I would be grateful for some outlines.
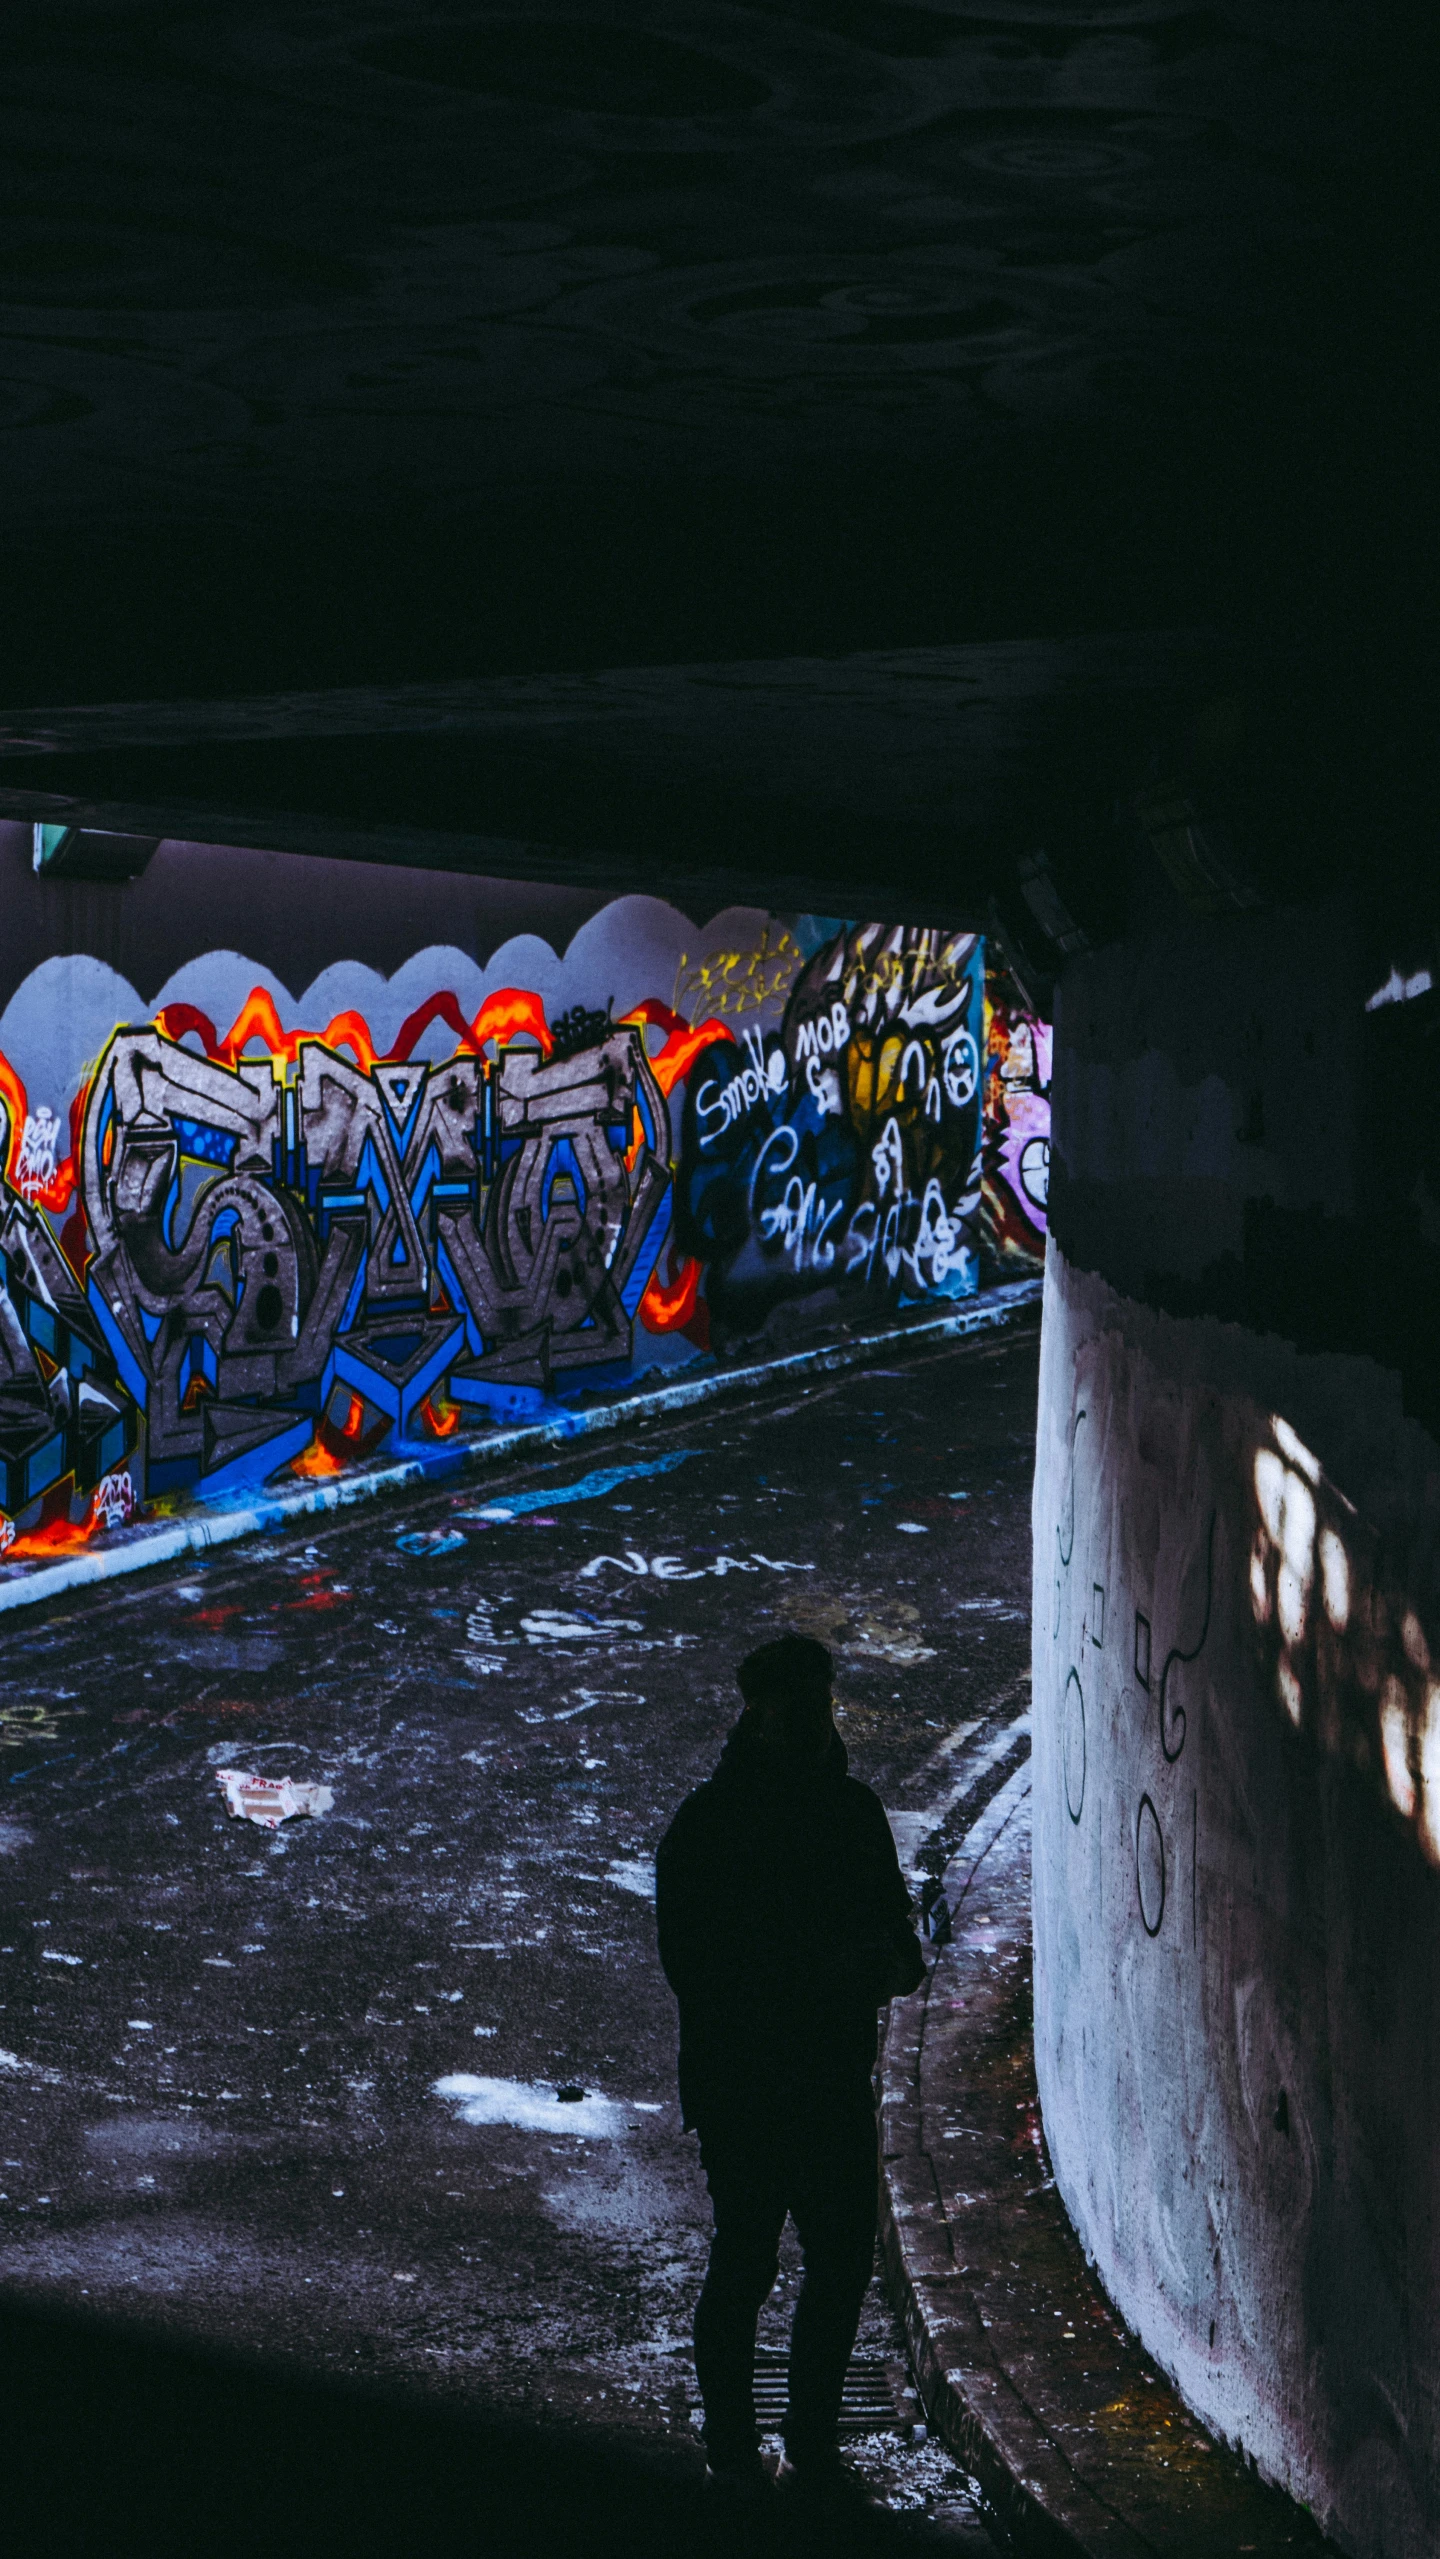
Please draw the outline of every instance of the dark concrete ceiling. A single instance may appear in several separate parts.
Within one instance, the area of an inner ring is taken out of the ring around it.
[[[604,879],[624,889],[666,880],[677,894],[983,926],[1016,851],[1053,844],[1067,875],[1084,879],[1092,921],[1109,916],[1103,878],[1117,789],[1142,785],[1155,739],[1180,732],[1187,708],[1235,672],[1235,652],[1210,633],[1013,643],[348,690],[209,703],[108,705],[42,714],[0,729],[0,806],[37,819],[259,843],[543,879]]]
[[[1429,566],[1424,17],[1369,0],[1249,0],[1213,9],[1160,0],[926,0],[609,0],[442,11],[339,0],[299,13],[272,0],[53,2],[7,38],[4,137],[0,698],[21,705],[411,686],[622,666],[650,671],[648,702],[542,719],[470,722],[468,740],[336,749],[334,721],[289,714],[288,756],[209,718],[178,737],[72,736],[46,779],[24,758],[7,778],[112,807],[176,793],[184,809],[245,804],[386,821],[423,773],[441,823],[471,837],[657,844],[685,810],[705,858],[773,866],[785,831],[883,842],[884,860],[932,859],[1008,797],[1020,833],[1044,824],[1070,755],[1081,796],[1120,787],[1142,753],[1136,683],[1102,635],[1212,627],[1270,668],[1306,649],[1350,732],[1389,759],[1432,669],[1415,639]],[[1056,689],[1054,714],[950,719],[925,652],[1069,638],[1082,646],[1026,680]],[[659,668],[707,667],[705,716],[686,677],[666,710]],[[794,666],[861,653],[867,672],[836,683]],[[1171,642],[1151,670],[1168,699]]]

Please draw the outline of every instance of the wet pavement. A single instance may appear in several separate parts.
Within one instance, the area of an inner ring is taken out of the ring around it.
[[[749,1646],[791,1626],[830,1643],[851,1769],[879,1791],[916,1884],[1025,1751],[1035,1330],[959,1346],[663,1426],[471,1489],[398,1502],[8,1621],[0,1702],[0,2080],[5,2085],[0,2284],[16,2300],[137,2318],[162,2336],[238,2349],[310,2377],[360,2377],[446,2407],[586,2428],[600,2441],[667,2446],[698,2467],[689,2330],[709,2238],[706,2189],[674,2095],[675,2017],[653,1942],[652,1854],[680,1797],[711,1769],[739,1705],[732,1665]],[[897,2416],[852,2440],[853,2457],[896,2512],[933,2516],[953,2547],[985,2548],[962,2474],[935,2443],[907,2439],[903,2339],[876,2275],[856,2351]],[[270,1834],[226,1812],[219,1769],[322,1782],[334,1805]],[[782,2344],[798,2281],[799,2253],[789,2232],[760,2342]]]

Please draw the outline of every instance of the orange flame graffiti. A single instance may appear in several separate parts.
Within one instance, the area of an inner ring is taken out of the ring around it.
[[[273,1061],[293,1065],[303,1041],[318,1035],[301,1030],[285,1033],[269,991],[257,987],[251,991],[225,1038],[220,1039],[210,1018],[194,1006],[179,1003],[164,1008],[155,1015],[155,1025],[164,1037],[179,1042],[188,1034],[198,1035],[206,1054],[213,1061],[235,1068],[252,1039],[266,1047]],[[367,1072],[377,1059],[366,1022],[360,1014],[348,1010],[336,1016],[320,1037],[331,1047],[349,1046],[363,1072]]]
[[[63,1517],[57,1517],[13,1540],[5,1550],[5,1561],[18,1560],[39,1556],[57,1556],[87,1545],[100,1524],[98,1517],[93,1516],[84,1523],[76,1524]]]
[[[0,1103],[4,1106],[8,1121],[8,1140],[5,1177],[10,1187],[18,1189],[17,1169],[28,1111],[26,1088],[18,1075],[0,1051]]]
[[[734,1041],[734,1033],[724,1021],[712,1016],[693,1026],[657,998],[646,998],[621,1019],[627,1024],[654,1026],[667,1034],[663,1048],[648,1061],[662,1092],[668,1097],[676,1083],[682,1080],[703,1050],[718,1040]]]
[[[329,1450],[316,1435],[302,1452],[290,1461],[290,1471],[301,1478],[327,1478],[343,1471],[343,1461]]]
[[[546,1019],[543,1001],[538,995],[521,989],[507,988],[494,992],[481,1006],[468,1033],[468,1042],[478,1054],[488,1039],[494,1038],[498,1044],[512,1041],[518,1033],[527,1032],[536,1038],[545,1056],[549,1057],[554,1043]]]
[[[36,1526],[1,1549],[5,1561],[64,1555],[86,1546],[110,1521],[98,1487],[92,1494],[86,1519],[78,1523],[69,1518],[68,1503],[73,1491],[73,1477],[67,1476],[44,1495],[41,1518]]]
[[[44,1183],[21,1182],[19,1169],[29,1112],[27,1088],[4,1054],[0,1052],[0,1098],[8,1123],[4,1179],[33,1205],[59,1215],[69,1204],[76,1188],[77,1129],[89,1088],[87,1082],[70,1106],[71,1151]]]
[[[293,1065],[303,1044],[317,1039],[331,1048],[349,1048],[363,1073],[378,1063],[405,1063],[430,1024],[440,1019],[455,1035],[458,1052],[479,1055],[491,1040],[500,1048],[522,1035],[533,1038],[547,1058],[554,1048],[542,997],[530,990],[508,987],[492,991],[468,1023],[453,990],[438,990],[405,1019],[391,1049],[381,1057],[364,1016],[351,1008],[336,1015],[322,1031],[283,1029],[274,1000],[265,988],[253,988],[223,1038],[210,1017],[193,1004],[178,1002],[160,1009],[153,1019],[162,1036],[177,1043],[194,1034],[211,1061],[234,1068],[253,1041],[262,1045],[276,1064]],[[627,1023],[660,1028],[666,1035],[664,1047],[648,1063],[667,1097],[707,1046],[719,1039],[734,1040],[730,1028],[714,1016],[693,1026],[658,999],[646,999],[623,1018]],[[69,1106],[70,1152],[43,1184],[25,1186],[32,1203],[57,1217],[69,1208],[77,1193],[80,1133],[93,1077],[87,1077]],[[26,1084],[0,1052],[0,1098],[8,1123],[4,1178],[16,1190],[29,1110]],[[71,1260],[83,1252],[83,1234],[66,1232],[61,1245]]]
[[[659,1333],[682,1329],[694,1320],[699,1306],[699,1288],[704,1268],[698,1259],[688,1256],[681,1264],[678,1276],[668,1285],[661,1281],[657,1267],[641,1297],[638,1312],[648,1331]]]
[[[392,1048],[381,1057],[364,1016],[352,1009],[336,1015],[322,1032],[300,1029],[284,1032],[272,997],[263,988],[253,988],[227,1034],[220,1039],[212,1020],[196,1007],[179,1003],[163,1008],[154,1018],[160,1034],[177,1042],[195,1033],[211,1061],[235,1067],[251,1040],[260,1040],[276,1063],[294,1064],[302,1045],[317,1039],[329,1047],[349,1047],[363,1073],[378,1063],[406,1063],[423,1032],[438,1018],[455,1033],[459,1049],[477,1054],[490,1038],[503,1045],[522,1032],[534,1037],[547,1057],[553,1045],[541,996],[512,987],[497,990],[484,1000],[472,1023],[467,1023],[453,991],[441,989],[406,1018]]]
[[[479,1046],[471,1027],[466,1021],[455,995],[449,990],[441,990],[425,1000],[403,1023],[387,1062],[406,1062],[424,1031],[438,1018],[454,1033],[461,1047]],[[548,1028],[544,1036],[548,1045]]]

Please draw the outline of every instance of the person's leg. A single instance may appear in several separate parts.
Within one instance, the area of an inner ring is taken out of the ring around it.
[[[701,2158],[712,2200],[715,2225],[707,2273],[695,2313],[694,2344],[697,2379],[704,2410],[704,2436],[712,2469],[754,2460],[759,2441],[753,2394],[754,2349],[759,2311],[777,2279],[779,2265],[778,2244],[786,2213],[783,2166],[768,2128],[746,2125],[700,2127]]]
[[[796,2464],[835,2455],[844,2380],[873,2266],[878,2206],[878,2129],[869,2083],[862,2091],[817,2106],[793,2137],[785,2196],[804,2249],[805,2273],[792,2327],[788,2400],[784,2429],[787,2457]]]

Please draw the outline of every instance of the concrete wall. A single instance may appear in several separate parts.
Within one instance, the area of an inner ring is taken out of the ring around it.
[[[1325,1349],[1204,1311],[1206,1295],[1237,1298],[1256,1201],[1385,1237],[1367,1147],[1364,960],[1337,915],[1155,932],[1068,975],[1057,1019],[1055,1150],[1035,1491],[1035,1981],[1037,2062],[1047,2138],[1066,2206],[1113,2299],[1201,2416],[1307,2505],[1347,2550],[1398,2559],[1435,2551],[1440,2517],[1440,1448],[1404,1369],[1352,1342]],[[1371,1260],[1376,1333],[1393,1280]],[[1412,1220],[1426,1208],[1425,1167],[1413,1164]],[[1364,1329],[1331,1307],[1313,1327]],[[1164,1312],[1187,1288],[1202,1312]]]

